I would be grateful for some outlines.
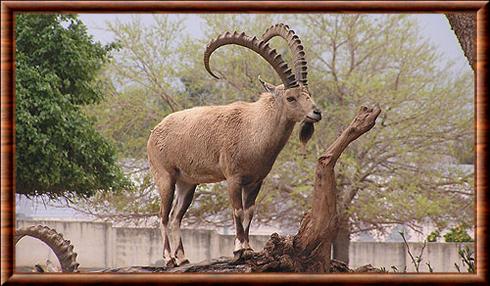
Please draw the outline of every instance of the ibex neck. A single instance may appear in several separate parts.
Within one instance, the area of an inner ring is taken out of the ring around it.
[[[284,110],[284,106],[278,102],[278,100],[268,96],[263,96],[257,103],[262,105],[261,109],[265,111],[260,116],[260,120],[257,121],[258,126],[258,130],[262,130],[263,134],[260,135],[266,140],[263,140],[263,152],[274,156],[274,160],[287,142],[294,128],[295,122],[288,119]]]

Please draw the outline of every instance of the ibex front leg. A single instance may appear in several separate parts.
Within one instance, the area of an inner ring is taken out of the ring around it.
[[[243,220],[242,224],[243,224],[245,236],[245,242],[243,243],[243,247],[245,250],[249,250],[253,253],[253,250],[249,243],[249,233],[251,222],[252,221],[255,209],[255,201],[256,199],[262,184],[262,181],[250,184],[243,187],[242,192],[243,216]]]
[[[243,244],[245,241],[245,234],[243,226],[243,213],[244,215],[242,200],[242,186],[239,179],[235,180],[228,179],[228,189],[230,200],[233,210],[233,217],[235,225],[236,230],[236,234],[234,244],[234,252],[235,256],[240,255],[243,248]]]
[[[229,184],[228,189],[233,210],[233,214],[236,230],[236,234],[234,246],[234,254],[236,258],[240,257],[246,252],[254,251],[250,248],[248,235],[251,221],[253,217],[255,199],[262,182],[248,184],[244,186],[238,182],[241,180],[229,180],[228,183]]]

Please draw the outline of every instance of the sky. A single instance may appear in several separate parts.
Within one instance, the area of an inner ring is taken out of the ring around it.
[[[444,14],[412,14],[411,17],[413,17],[419,26],[422,34],[425,37],[441,52],[445,60],[455,61],[457,69],[464,68],[470,68],[467,62],[460,45]],[[80,14],[80,19],[87,25],[89,33],[93,35],[96,40],[106,44],[114,39],[114,35],[105,29],[107,22],[116,22],[114,21],[126,22],[130,21],[133,17],[139,17],[144,25],[151,25],[154,23],[153,18],[153,14]],[[194,36],[198,37],[203,35],[201,28],[201,21],[198,15],[186,14],[185,19],[186,28],[187,32]],[[176,14],[171,16],[178,17]]]

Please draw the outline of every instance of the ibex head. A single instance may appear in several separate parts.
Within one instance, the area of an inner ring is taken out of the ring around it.
[[[274,69],[281,79],[283,84],[276,86],[259,79],[266,91],[274,95],[278,100],[287,118],[295,122],[302,122],[302,127],[300,133],[300,140],[304,145],[310,139],[314,131],[313,123],[318,122],[321,118],[321,112],[314,102],[309,91],[307,83],[307,63],[303,46],[298,36],[287,25],[281,24],[271,26],[263,35],[262,39],[248,36],[244,33],[233,33],[227,32],[221,35],[216,39],[210,42],[206,48],[204,55],[204,62],[206,70],[215,78],[219,78],[211,70],[209,66],[209,59],[214,50],[224,45],[233,44],[239,45],[250,49],[254,51],[264,58]],[[279,36],[286,40],[291,51],[294,64],[294,72],[291,71],[287,64],[275,50],[270,48],[267,42],[275,36]]]
[[[283,85],[275,86],[262,80],[259,75],[259,79],[265,90],[275,96],[277,100],[281,101],[280,105],[284,107],[284,112],[286,113],[286,117],[295,122],[315,123],[321,120],[321,111],[319,110],[311,96],[307,86],[300,86],[288,89],[284,89]]]

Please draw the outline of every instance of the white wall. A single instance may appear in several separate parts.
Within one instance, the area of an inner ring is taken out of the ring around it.
[[[142,228],[114,227],[109,223],[86,222],[76,221],[43,221],[17,220],[17,228],[38,224],[46,225],[63,234],[64,238],[71,240],[75,250],[78,254],[78,261],[81,268],[96,268],[152,265],[161,259],[163,249],[159,229],[153,228]],[[389,271],[393,265],[402,271],[406,265],[408,271],[415,271],[403,242],[350,242],[350,267],[355,268],[362,265],[370,264],[376,267],[384,267]],[[232,256],[234,235],[221,235],[214,231],[208,230],[184,229],[182,232],[184,245],[187,256],[192,263],[222,256]],[[456,272],[455,262],[465,271],[458,255],[458,250],[461,244],[455,243],[428,243],[424,251],[420,271],[429,272],[425,262],[429,262],[435,272]],[[25,237],[17,244],[15,252],[16,266],[32,266],[39,263],[44,264],[46,260],[56,261],[54,254],[42,243],[36,239]],[[251,244],[256,251],[262,249],[269,237],[268,235],[252,235]],[[413,255],[419,255],[423,243],[409,243]],[[467,244],[473,249],[473,243]]]
[[[114,240],[113,233],[114,229],[110,223],[83,222],[77,221],[39,221],[17,220],[17,228],[33,225],[45,225],[54,229],[59,233],[62,233],[64,238],[70,240],[74,247],[74,251],[78,254],[77,261],[82,265],[86,265],[89,267],[106,267],[106,265],[112,265]],[[45,244],[36,239],[29,237],[25,237],[20,240],[15,249],[16,265],[21,266],[32,266],[39,263],[44,264],[45,260],[49,259],[52,261],[57,261],[54,255]]]

